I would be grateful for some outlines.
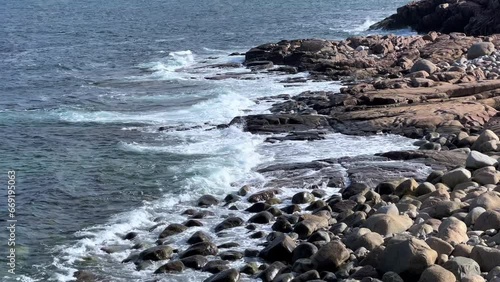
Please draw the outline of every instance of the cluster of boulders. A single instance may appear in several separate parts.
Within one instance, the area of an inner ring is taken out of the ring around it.
[[[436,0],[421,0],[419,1],[413,1],[406,5],[397,9],[397,13],[373,25],[371,29],[399,29],[409,27],[419,32],[426,32],[434,30],[446,33],[457,32],[462,32],[472,35],[487,35],[495,33],[500,33],[500,20],[497,15],[500,11],[500,1],[496,0],[464,0],[458,1]]]
[[[474,150],[468,154],[465,163],[456,163],[457,167],[448,171],[432,171],[425,180],[420,183],[411,177],[379,183],[375,188],[361,182],[353,183],[338,194],[330,196],[320,189],[304,190],[287,199],[279,189],[268,189],[252,193],[250,186],[244,186],[238,191],[229,194],[222,200],[210,195],[199,197],[196,208],[183,211],[188,219],[183,223],[171,223],[158,232],[156,226],[150,229],[158,234],[157,245],[130,255],[123,263],[135,263],[139,270],[151,267],[152,262],[165,261],[155,272],[158,276],[183,272],[187,268],[212,273],[205,281],[238,281],[243,277],[255,278],[264,281],[381,281],[500,281],[500,198],[498,162],[496,158]],[[244,227],[249,233],[241,233],[240,240],[256,240],[255,248],[238,250],[238,241],[217,245],[213,241],[211,234],[200,231],[193,232],[186,241],[186,245],[177,250],[170,246],[171,239],[189,230],[204,225],[203,219],[213,214],[206,208],[216,206],[220,209],[236,210],[240,202],[248,204],[244,212],[252,214],[248,219],[230,215],[211,228],[219,237],[235,227]],[[486,132],[475,139],[471,148],[481,150],[486,143],[498,142],[498,137],[493,132]],[[133,241],[137,235],[132,232],[123,237]],[[235,267],[237,261],[244,262],[241,267]]]

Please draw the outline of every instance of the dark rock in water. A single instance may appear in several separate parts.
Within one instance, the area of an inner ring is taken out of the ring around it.
[[[148,260],[155,261],[163,260],[171,258],[173,254],[173,249],[169,246],[164,245],[160,245],[160,246],[151,247],[151,248],[145,250],[140,253],[138,259],[144,261]]]
[[[246,66],[252,69],[253,70],[258,70],[272,68],[274,65],[272,61],[254,61],[246,63]]]
[[[183,225],[184,225],[187,227],[204,226],[202,225],[204,224],[199,221],[198,220],[190,219],[183,223]]]
[[[310,259],[308,258],[303,258],[295,261],[292,266],[292,271],[298,273],[303,273],[314,269],[314,265]]]
[[[295,204],[291,205],[285,207],[281,209],[282,211],[288,214],[293,214],[295,212],[299,212],[301,211],[301,207],[299,205]]]
[[[262,201],[266,201],[273,198],[274,196],[275,195],[279,193],[279,190],[275,189],[268,189],[270,190],[266,190],[253,194],[248,197],[248,201],[251,203],[261,202]]]
[[[266,211],[263,211],[256,214],[249,219],[248,222],[254,223],[265,224],[269,223],[275,217],[270,212]]]
[[[222,222],[218,224],[215,228],[215,232],[219,232],[226,229],[237,227],[243,225],[244,222],[243,219],[242,219],[238,217],[229,217]]]
[[[317,270],[310,270],[296,277],[291,281],[295,282],[301,282],[312,281],[320,278],[320,276]]]
[[[467,153],[460,151],[392,151],[390,152],[382,153],[381,156],[386,157],[393,160],[405,160],[413,162],[419,162],[431,167],[435,169],[450,169],[454,168],[458,166],[464,166],[468,155]]]
[[[231,193],[232,194],[228,194],[224,199],[224,200],[227,204],[236,202],[240,200],[240,198],[237,194]]]
[[[132,240],[138,236],[138,233],[136,232],[130,232],[128,233],[124,236],[123,237],[124,240]]]
[[[283,215],[282,211],[277,207],[276,206],[272,206],[266,210],[268,212],[274,216],[279,216]]]
[[[350,185],[339,192],[342,194],[342,198],[347,199],[348,199],[351,197],[360,193],[366,192],[370,190],[370,188],[366,183],[362,183],[356,182]]]
[[[304,242],[300,244],[293,250],[292,257],[292,262],[295,262],[296,260],[305,258],[309,258],[313,255],[318,251],[318,248],[313,244],[308,242]]]
[[[292,255],[293,250],[295,249],[296,245],[293,239],[286,235],[281,235],[273,240],[269,245],[260,252],[259,256],[266,260],[271,261],[291,261]]]
[[[343,200],[341,201],[335,202],[333,203],[329,202],[329,206],[330,206],[333,212],[342,213],[340,212],[350,211],[354,209],[355,206],[356,208],[357,203],[351,200]]]
[[[259,278],[264,282],[269,282],[273,281],[275,277],[281,273],[286,267],[287,266],[278,261],[274,262],[258,275],[258,279]]]
[[[255,249],[245,249],[244,254],[245,257],[257,257],[259,255],[260,251]]]
[[[241,245],[235,242],[231,242],[229,243],[225,243],[218,246],[219,249],[223,249],[232,248],[238,247]]]
[[[223,260],[216,260],[212,261],[209,261],[202,269],[203,272],[207,272],[215,274],[215,273],[219,273],[222,271],[229,269],[228,262]]]
[[[168,226],[160,233],[159,238],[160,239],[164,238],[177,234],[181,233],[189,228],[181,224],[171,224]]]
[[[210,236],[206,233],[202,231],[196,231],[187,241],[188,244],[194,244],[202,242],[210,242],[211,240]]]
[[[208,278],[203,281],[205,282],[235,282],[239,281],[240,277],[240,272],[235,269],[231,268],[220,272],[220,273],[215,274]]]
[[[138,252],[133,252],[131,253],[130,253],[128,257],[123,260],[122,259],[122,263],[136,262],[140,259],[139,258],[140,253]]]
[[[197,212],[192,215],[191,214],[191,218],[196,219],[201,219],[209,216],[213,216],[216,215],[212,212],[207,210],[202,210]]]
[[[412,2],[398,9],[396,13],[370,27],[373,29],[398,29],[410,27],[420,33],[434,31],[446,33],[456,32],[474,35],[488,35],[500,33],[500,21],[496,13],[500,7],[499,1],[461,1],[421,0],[423,1]]]
[[[327,137],[325,137],[325,132],[319,131],[313,131],[309,132],[293,132],[283,137],[269,137],[265,139],[265,142],[274,143],[280,141],[308,141],[323,140]]]
[[[182,259],[190,256],[197,255],[207,256],[210,255],[216,255],[218,251],[218,249],[216,245],[210,242],[202,242],[191,245],[186,251],[185,251],[181,253],[179,257]]]
[[[256,232],[250,235],[249,237],[255,239],[262,238],[266,236],[267,234],[263,231],[259,231],[257,232]]]
[[[236,251],[229,250],[221,253],[219,255],[222,260],[233,261],[238,260],[242,258],[243,258],[243,253]]]
[[[258,202],[249,207],[250,208],[245,209],[245,211],[253,213],[256,213],[264,211],[271,207],[269,204],[262,202]]]
[[[152,266],[153,264],[154,263],[150,260],[146,260],[146,261],[141,260],[136,262],[135,263],[135,269],[138,271],[142,271]]]
[[[191,268],[197,270],[199,270],[203,268],[207,263],[208,261],[204,256],[200,255],[192,255],[194,256],[189,256],[181,259],[182,263],[186,266],[184,267]]]
[[[254,262],[251,262],[247,264],[240,269],[240,272],[243,273],[250,275],[253,275],[257,273],[258,271],[258,264]]]
[[[78,282],[94,282],[98,281],[98,277],[92,273],[88,271],[84,270],[79,270],[74,273],[73,276],[76,280]]]
[[[165,264],[160,267],[154,272],[155,274],[166,273],[180,272],[184,271],[185,267],[182,261],[172,261]]]
[[[112,245],[110,246],[102,247],[101,250],[109,254],[114,253],[121,252],[129,249],[131,248],[127,245]]]
[[[323,230],[319,230],[315,232],[314,232],[308,239],[307,241],[313,243],[319,241],[330,242],[330,236],[327,231]]]
[[[272,226],[272,230],[287,233],[293,231],[293,227],[290,222],[285,219],[281,217],[280,216]]]
[[[197,205],[202,207],[206,207],[214,205],[217,205],[219,202],[214,196],[210,195],[204,195],[200,197],[197,202]]]
[[[331,130],[327,117],[323,116],[305,115],[277,114],[263,114],[259,115],[255,115],[235,117],[228,125],[243,124],[244,130],[253,133],[277,133],[281,132],[304,131],[314,129],[322,129]]]
[[[312,202],[316,198],[311,193],[307,192],[299,192],[292,197],[292,203],[295,204],[303,204]]]

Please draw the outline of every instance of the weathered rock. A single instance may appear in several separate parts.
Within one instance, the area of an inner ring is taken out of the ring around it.
[[[287,235],[283,234],[276,238],[265,247],[259,254],[259,256],[266,260],[271,261],[281,261],[290,262],[292,259],[292,253],[296,247],[295,241]]]
[[[331,241],[320,248],[311,258],[317,270],[321,271],[326,270],[335,270],[346,261],[347,261],[350,255],[349,251],[338,241]]]
[[[181,233],[189,228],[181,224],[170,224],[160,233],[159,238],[160,239],[164,238],[177,234]]]
[[[269,282],[273,281],[276,276],[280,274],[282,270],[286,268],[286,265],[278,261],[274,262],[258,275],[258,279],[259,278],[264,282]]]
[[[188,244],[193,244],[203,242],[210,242],[211,240],[210,235],[202,231],[196,231],[187,241]]]
[[[237,251],[231,250],[227,251],[225,251],[220,253],[219,256],[222,260],[229,261],[233,261],[241,259],[244,256],[243,253]]]
[[[470,205],[470,209],[473,209],[477,207],[481,207],[485,209],[486,210],[493,210],[500,209],[500,193],[495,191],[489,191],[480,195],[471,201]]]
[[[437,251],[438,255],[444,254],[449,256],[453,251],[454,249],[452,245],[445,241],[439,238],[433,237],[431,237],[424,241],[434,250]]]
[[[477,169],[488,166],[495,166],[498,162],[497,160],[479,152],[473,150],[468,156],[466,160],[466,168],[473,169]]]
[[[370,251],[383,244],[384,242],[383,237],[379,234],[375,232],[369,232],[367,233],[362,235],[356,238],[352,243],[348,244],[346,243],[347,246],[353,250],[357,250],[359,248],[363,247]]]
[[[489,55],[495,51],[495,46],[493,43],[489,42],[477,42],[479,43],[474,43],[469,49],[467,53],[467,59],[471,60],[482,56]]]
[[[216,255],[218,251],[218,249],[216,245],[210,242],[201,242],[192,245],[186,250],[180,254],[179,258],[185,258],[196,255],[208,256],[209,255]]]
[[[211,195],[204,195],[200,197],[197,202],[197,205],[202,207],[206,207],[214,205],[216,205],[219,203],[218,199]]]
[[[473,249],[471,253],[471,258],[478,263],[482,271],[486,271],[487,272],[500,265],[500,250],[498,249],[482,246],[477,244]]]
[[[309,203],[315,200],[315,196],[308,192],[299,192],[292,197],[292,203],[295,204],[300,204]]]
[[[438,265],[432,265],[423,272],[419,280],[419,282],[454,282],[457,280],[456,279],[453,273]]]
[[[455,276],[458,281],[459,281],[464,277],[471,275],[480,275],[481,271],[479,266],[477,262],[470,258],[463,257],[455,257],[449,260],[445,263],[443,265],[444,268],[452,272]]]
[[[326,218],[318,216],[312,215],[308,215],[305,219],[296,224],[294,228],[294,232],[298,234],[300,239],[301,238],[306,238],[312,234],[312,233],[321,228],[325,228],[328,227],[328,221]]]
[[[173,254],[173,250],[170,246],[164,245],[159,245],[161,246],[157,246],[149,248],[141,252],[138,257],[139,260],[144,260],[144,261],[148,260],[155,261],[165,260],[171,258]]]
[[[445,241],[445,242],[449,243],[453,245],[465,242],[469,239],[467,233],[467,227],[465,223],[454,217],[448,217],[442,221],[442,222],[439,226],[438,233],[438,237]]]
[[[405,231],[412,226],[413,222],[408,216],[404,215],[400,216],[396,216],[387,214],[375,214],[367,219],[364,225],[366,227],[372,231],[380,234],[384,236],[387,236]]]
[[[293,250],[292,255],[292,262],[294,262],[299,259],[308,258],[309,258],[313,255],[318,251],[318,249],[314,244],[307,242],[302,242]]]
[[[434,64],[430,61],[425,59],[422,59],[415,62],[410,71],[412,73],[420,71],[425,71],[430,74],[434,73],[437,69],[436,65]]]
[[[500,180],[500,173],[496,171],[496,169],[492,166],[488,166],[481,168],[474,171],[472,179],[473,180],[478,183],[483,185],[492,184],[497,184]]]
[[[240,274],[238,270],[232,268],[220,272],[220,273],[215,274],[208,278],[203,281],[205,282],[235,282],[239,281],[240,277]]]
[[[434,264],[438,256],[437,252],[431,249],[424,241],[413,238],[405,240],[392,239],[382,253],[378,265],[378,270],[384,272],[392,271],[399,274],[404,278],[408,276],[411,277],[418,277],[428,267]]]
[[[194,256],[190,256],[180,259],[180,261],[186,266],[184,267],[191,268],[197,270],[199,270],[203,268],[207,263],[208,261],[204,256],[200,255],[192,255]]]
[[[470,171],[464,168],[457,168],[442,175],[441,179],[443,184],[444,184],[451,188],[455,187],[457,184],[468,181],[471,177],[472,176]]]
[[[477,218],[474,224],[474,230],[483,230],[496,229],[500,228],[500,212],[499,212],[491,210],[483,213]]]
[[[275,217],[270,212],[266,211],[263,211],[256,214],[249,219],[248,222],[254,223],[265,224],[269,223]]]
[[[219,273],[225,270],[229,269],[228,263],[227,261],[219,260],[214,260],[206,263],[205,266],[202,267],[202,271],[204,272],[208,272],[214,274]]]
[[[180,272],[184,271],[185,267],[183,263],[180,261],[172,261],[165,264],[160,267],[154,272],[155,274],[166,273],[171,273]]]
[[[238,217],[229,217],[222,222],[218,224],[215,228],[215,232],[219,232],[223,230],[232,228],[240,226],[245,222],[240,218]]]

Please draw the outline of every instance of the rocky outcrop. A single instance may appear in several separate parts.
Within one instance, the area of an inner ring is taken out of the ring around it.
[[[424,0],[420,1],[414,1],[404,6],[397,9],[397,13],[372,26],[371,29],[397,29],[410,27],[418,32],[438,31],[443,33],[460,32],[472,35],[490,35],[496,33],[500,33],[500,20],[497,15],[500,11],[500,3],[498,0],[484,1],[480,0],[460,1],[430,0]]]

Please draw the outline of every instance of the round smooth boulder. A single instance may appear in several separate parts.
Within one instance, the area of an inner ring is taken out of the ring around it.
[[[317,270],[322,271],[330,271],[335,270],[346,261],[350,258],[350,253],[343,244],[337,241],[331,241],[320,248],[311,258],[312,261]]]
[[[416,62],[415,62],[410,71],[410,73],[412,73],[420,71],[425,71],[430,74],[434,73],[437,69],[437,67],[435,64],[428,60],[424,59],[421,59]]]
[[[453,273],[438,265],[433,265],[426,269],[422,274],[419,280],[419,282],[454,282],[457,280],[456,279]]]
[[[482,56],[491,55],[495,50],[495,46],[493,43],[489,42],[477,42],[479,43],[474,43],[469,49],[467,53],[467,58],[468,60],[472,60]]]
[[[204,195],[200,197],[197,202],[197,205],[201,207],[206,207],[214,205],[216,205],[220,202],[214,196],[210,195]]]
[[[295,204],[303,204],[312,202],[315,198],[314,195],[308,192],[299,192],[292,197],[292,203]]]
[[[235,282],[239,281],[240,277],[240,274],[238,270],[232,268],[220,272],[216,274],[215,274],[208,278],[203,281],[205,282]]]

